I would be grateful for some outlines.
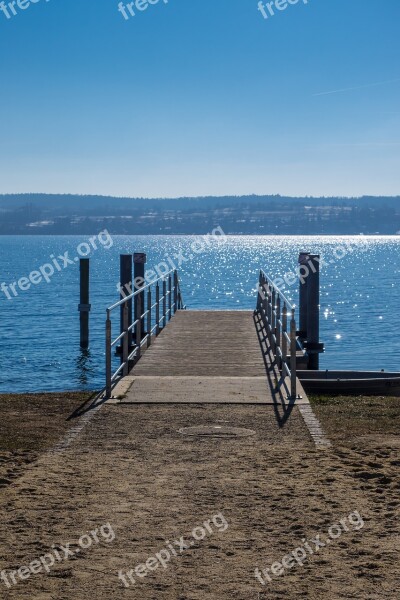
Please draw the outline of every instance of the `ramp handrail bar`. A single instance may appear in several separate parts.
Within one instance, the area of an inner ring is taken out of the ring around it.
[[[256,313],[260,315],[277,365],[283,375],[290,377],[290,392],[289,399],[297,399],[297,375],[296,371],[297,349],[297,345],[295,311],[295,306],[291,304],[283,293],[263,270],[260,270]],[[289,330],[288,325],[289,315],[290,317]]]
[[[128,375],[130,361],[139,359],[144,345],[148,347],[152,344],[152,337],[156,337],[172,318],[177,311],[187,309],[183,302],[178,273],[175,269],[171,271],[123,298],[106,309],[106,346],[105,350],[106,362],[106,399],[111,397],[113,383],[119,377]],[[122,307],[121,316],[122,323],[121,332],[116,338],[112,340],[112,325],[111,316],[113,311],[118,307]],[[113,374],[112,370],[112,348],[121,341],[121,364]],[[129,302],[135,300],[135,319],[129,326]],[[129,339],[131,335],[134,342],[133,349],[129,347]],[[155,299],[152,293],[155,287]],[[162,295],[159,294],[162,287]]]

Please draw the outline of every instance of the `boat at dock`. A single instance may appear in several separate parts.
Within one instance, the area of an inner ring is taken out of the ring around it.
[[[348,371],[326,370],[298,370],[297,375],[306,393],[315,394],[342,395],[372,395],[393,396],[400,397],[400,372],[370,371]]]

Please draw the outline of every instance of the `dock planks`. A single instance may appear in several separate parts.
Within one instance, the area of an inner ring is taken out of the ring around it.
[[[239,377],[265,377],[265,366],[254,324],[252,311],[178,311],[166,328],[162,332],[148,352],[144,355],[134,369],[133,374],[137,376],[198,376]]]
[[[121,397],[110,403],[191,404],[273,404],[277,401],[270,381],[257,334],[252,311],[179,311],[134,368],[130,376],[123,380],[114,395]]]

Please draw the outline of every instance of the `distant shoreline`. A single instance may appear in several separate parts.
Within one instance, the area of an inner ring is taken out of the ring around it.
[[[0,235],[93,235],[106,228],[112,235],[205,235],[218,226],[227,235],[257,236],[288,235],[396,235],[400,233],[400,196],[387,197],[369,196],[358,198],[324,197],[287,197],[278,195],[260,196],[255,195],[164,199],[122,198],[98,196],[35,194],[0,195]]]
[[[267,238],[282,237],[333,237],[352,237],[400,238],[400,232],[396,233],[330,233],[321,232],[319,233],[267,233],[235,233],[225,232],[226,237],[263,237]],[[0,238],[15,237],[69,237],[87,235],[95,235],[98,233],[94,230],[70,233],[35,232],[13,233],[9,234],[5,233],[0,233]],[[144,234],[134,233],[121,233],[110,231],[110,235],[114,236],[129,237],[196,237],[208,234],[207,232],[185,233],[148,233]]]

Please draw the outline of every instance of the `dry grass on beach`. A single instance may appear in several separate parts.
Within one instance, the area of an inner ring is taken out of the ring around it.
[[[400,397],[376,397],[360,396],[356,397],[340,396],[336,397],[324,396],[310,396],[310,401],[314,410],[321,421],[328,436],[332,435],[335,439],[343,441],[350,440],[360,436],[393,436],[399,434],[400,416]]]

